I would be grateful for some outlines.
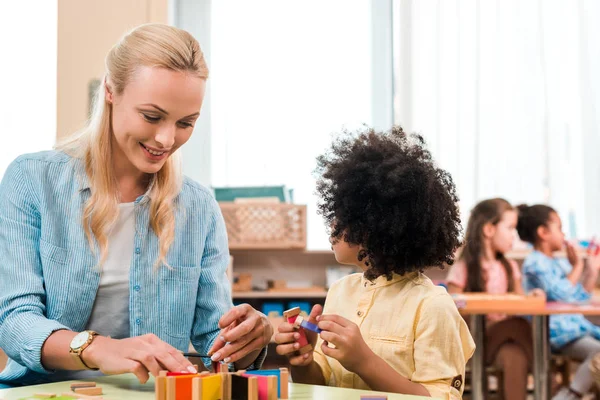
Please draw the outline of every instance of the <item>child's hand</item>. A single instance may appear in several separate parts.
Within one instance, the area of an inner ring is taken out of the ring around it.
[[[337,360],[349,371],[356,373],[359,368],[364,364],[368,357],[374,354],[365,342],[358,326],[354,323],[338,315],[323,315],[318,318],[318,326],[323,331],[319,334],[324,341],[321,347],[324,354]],[[328,343],[334,344],[335,348],[329,348]]]
[[[595,252],[592,252],[595,254],[589,254],[587,260],[587,265],[590,270],[594,273],[598,273],[600,269],[600,255]]]
[[[566,249],[568,260],[573,267],[574,268],[578,266],[583,265],[583,260],[581,256],[578,248],[570,242],[566,241],[565,243],[566,245]]]
[[[278,332],[274,338],[277,344],[276,351],[278,354],[287,356],[291,365],[296,366],[308,366],[313,360],[313,353],[318,337],[317,333],[308,330],[304,330],[309,344],[312,346],[313,350],[300,356],[297,351],[301,347],[297,341],[300,337],[300,333],[290,324],[286,321],[278,326]],[[321,315],[323,310],[322,306],[317,304],[312,309],[308,321],[315,324],[317,323],[317,317]]]

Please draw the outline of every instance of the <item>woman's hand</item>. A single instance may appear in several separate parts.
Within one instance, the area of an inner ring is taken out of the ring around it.
[[[106,375],[129,373],[134,373],[141,383],[145,383],[149,378],[149,374],[157,376],[162,369],[172,372],[197,372],[190,362],[185,358],[181,352],[152,334],[124,339],[113,339],[101,336],[96,337],[90,346],[81,353],[82,360],[91,368],[97,368]]]
[[[241,304],[228,311],[219,321],[219,327],[221,331],[219,335],[208,354],[212,356],[213,361],[223,361],[227,363],[236,362],[252,352],[266,347],[269,343],[273,334],[273,328],[267,317],[247,304]]]

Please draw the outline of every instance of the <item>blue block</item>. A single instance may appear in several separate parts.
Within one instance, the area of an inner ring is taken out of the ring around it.
[[[246,375],[263,376],[275,376],[277,377],[278,399],[281,395],[281,375],[280,370],[276,369],[271,369],[273,370],[256,370],[248,371],[245,373]]]
[[[306,329],[314,332],[319,333],[321,332],[321,329],[316,325],[304,319],[300,324],[300,326]]]

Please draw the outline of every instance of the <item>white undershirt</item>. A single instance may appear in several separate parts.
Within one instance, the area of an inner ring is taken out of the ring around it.
[[[127,338],[130,332],[129,313],[129,275],[131,260],[133,256],[135,235],[135,214],[134,203],[121,203],[119,207],[119,216],[108,237],[108,250],[107,257],[101,268],[101,276],[98,290],[90,318],[85,330],[93,330],[104,336],[109,336],[116,339]],[[103,375],[100,371],[83,370],[79,371],[66,371],[58,371],[51,376],[53,381],[84,379],[94,378]]]
[[[102,266],[100,282],[93,309],[86,329],[93,330],[104,336],[109,336],[116,339],[129,338],[129,274],[131,261],[134,250],[135,226],[135,214],[134,203],[121,203],[119,207],[119,216],[108,237],[109,243],[107,257]]]

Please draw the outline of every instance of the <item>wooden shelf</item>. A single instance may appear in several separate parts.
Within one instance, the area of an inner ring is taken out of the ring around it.
[[[313,255],[318,256],[325,255],[334,257],[334,252],[331,250],[316,250],[298,249],[288,248],[290,249],[274,248],[265,248],[243,249],[230,249],[229,250],[231,254],[240,253],[258,253],[262,252],[275,253],[283,253],[287,254],[292,253],[307,255]]]
[[[258,299],[263,298],[325,298],[327,294],[327,290],[319,291],[301,291],[296,290],[288,292],[279,292],[257,291],[232,292],[232,298],[237,299],[254,298]]]

